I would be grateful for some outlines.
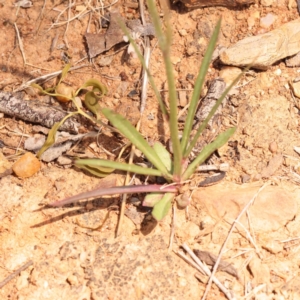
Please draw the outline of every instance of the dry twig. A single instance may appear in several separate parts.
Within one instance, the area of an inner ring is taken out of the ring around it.
[[[201,261],[187,245],[187,244],[184,243],[182,246],[194,260],[206,274],[208,276],[210,276],[210,278],[219,288],[225,295],[229,300],[234,300],[236,299],[223,285],[212,273],[207,266],[202,263]]]
[[[33,264],[33,261],[31,260],[29,261],[21,267],[19,268],[6,278],[6,279],[1,282],[0,283],[0,289],[4,286],[10,281],[20,274],[23,271]]]

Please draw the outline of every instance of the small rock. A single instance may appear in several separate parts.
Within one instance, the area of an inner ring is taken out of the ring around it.
[[[72,164],[72,160],[69,158],[64,156],[60,156],[57,160],[58,164],[63,165],[68,165]]]
[[[40,170],[41,164],[39,160],[32,153],[28,152],[22,156],[12,167],[13,171],[18,177],[23,178],[31,177],[32,176]]]
[[[178,30],[178,31],[181,36],[186,36],[187,35],[187,31],[185,29],[182,29]]]
[[[276,142],[274,141],[275,142],[271,142],[269,145],[269,149],[271,153],[276,153],[278,149],[278,146]]]
[[[294,96],[298,97],[299,99],[300,97],[300,81],[296,82],[290,82],[290,86],[293,92]]]
[[[250,181],[251,177],[249,176],[251,175],[246,174],[242,175],[242,183],[246,183]]]
[[[69,284],[75,286],[73,285],[78,285],[79,282],[77,277],[74,275],[70,275],[67,279],[67,281]]]
[[[267,167],[262,170],[261,174],[262,178],[268,178],[274,174],[279,168],[283,163],[283,156],[280,154],[276,155],[275,155],[269,162]]]
[[[275,21],[277,17],[270,13],[269,12],[266,16],[261,18],[260,21],[260,26],[264,28],[269,28]]]
[[[254,27],[256,20],[253,16],[251,16],[247,19],[248,29],[252,29]]]
[[[275,75],[280,76],[282,74],[282,70],[278,68],[278,70],[277,68],[274,72]]]
[[[281,26],[276,29],[260,35],[247,37],[239,41],[222,52],[219,57],[221,62],[226,65],[231,65],[240,67],[250,65],[254,68],[261,69],[266,69],[274,63],[284,58],[294,55],[300,51],[300,43],[294,42],[299,40],[300,34],[300,21],[299,18]]]
[[[98,64],[101,68],[102,67],[110,65],[113,59],[113,58],[112,54],[111,56],[104,56],[100,57],[99,62],[98,60]]]
[[[242,71],[239,68],[235,67],[224,67],[220,72],[219,76],[225,81],[227,87],[239,76]]]
[[[32,137],[27,138],[24,143],[24,148],[29,151],[33,151],[36,152],[44,145],[46,138],[44,135],[40,134],[34,134],[34,136]]]
[[[50,130],[50,129],[47,128],[43,126],[39,125],[35,125],[32,127],[32,131],[36,133],[42,133],[46,135],[48,135],[48,134]]]
[[[16,283],[16,287],[18,291],[19,291],[27,287],[28,287],[29,283],[28,278],[28,272],[22,272],[20,276],[18,278]]]
[[[293,0],[288,0],[288,9],[290,10],[294,8],[297,8],[297,2]]]
[[[300,52],[297,53],[297,54],[291,57],[286,59],[285,62],[286,66],[289,67],[299,67],[300,65]]]
[[[185,107],[186,106],[188,102],[187,100],[187,96],[186,91],[178,91],[179,99],[179,104],[181,107]]]
[[[2,153],[1,151],[0,154],[0,178],[3,177],[4,177],[11,174],[12,173],[11,166],[12,165],[6,158]]]

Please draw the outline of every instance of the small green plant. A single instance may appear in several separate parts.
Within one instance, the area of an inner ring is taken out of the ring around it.
[[[169,184],[165,185],[146,185],[115,187],[108,189],[97,189],[52,203],[51,206],[61,206],[88,198],[111,194],[134,193],[150,193],[145,197],[144,205],[153,207],[152,214],[156,220],[161,220],[169,211],[175,196],[179,194],[183,183],[193,175],[197,168],[201,164],[216,150],[226,143],[233,134],[237,128],[231,128],[222,133],[211,143],[204,147],[195,159],[190,164],[188,158],[196,144],[201,134],[232,86],[236,84],[241,76],[237,77],[218,100],[193,137],[190,139],[193,122],[201,92],[217,40],[221,24],[221,19],[217,24],[211,38],[199,71],[190,103],[181,141],[178,134],[177,107],[178,100],[176,91],[170,52],[172,41],[172,36],[170,22],[166,19],[166,29],[163,29],[153,0],[148,0],[148,8],[154,25],[160,48],[162,52],[166,70],[169,95],[169,112],[163,102],[149,70],[147,69],[143,57],[135,43],[126,30],[125,26],[121,25],[148,74],[150,83],[156,95],[162,112],[170,128],[170,136],[173,147],[173,155],[171,155],[161,143],[156,142],[152,148],[134,126],[122,116],[107,108],[100,109],[98,106],[93,112],[98,116],[101,112],[109,121],[112,126],[140,150],[153,166],[153,168],[145,168],[137,165],[98,159],[79,159],[74,162],[76,166],[86,170],[97,176],[106,176],[114,170],[120,170],[144,175],[163,176]],[[91,97],[95,104],[99,100],[95,94],[98,90],[105,95],[105,90],[94,83]],[[56,130],[61,125],[57,123]]]

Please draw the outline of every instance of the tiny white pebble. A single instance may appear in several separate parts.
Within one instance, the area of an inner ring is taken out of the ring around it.
[[[279,76],[279,74],[280,76],[282,72],[281,69],[278,69],[274,71],[274,74]]]

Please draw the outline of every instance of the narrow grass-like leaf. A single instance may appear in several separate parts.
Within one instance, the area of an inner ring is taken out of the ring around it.
[[[182,177],[183,181],[187,180],[196,170],[198,166],[206,160],[212,153],[225,144],[234,133],[236,129],[236,127],[232,128],[231,128],[220,134],[217,137],[213,142],[204,147],[200,153],[187,168]]]
[[[192,129],[194,118],[199,101],[200,95],[205,79],[211,60],[215,46],[217,42],[218,37],[221,25],[221,18],[217,24],[211,37],[204,57],[202,61],[199,73],[196,80],[195,85],[190,103],[187,116],[181,141],[181,147],[185,157],[186,157],[185,152],[190,138],[190,134]]]
[[[103,196],[108,195],[122,194],[135,193],[144,193],[155,192],[168,193],[172,193],[173,197],[177,191],[177,186],[168,186],[164,187],[159,185],[137,185],[135,186],[126,186],[107,188],[97,188],[91,191],[86,192],[58,201],[54,202],[48,205],[58,207],[69,204],[77,202],[84,199],[90,198],[94,198]]]
[[[133,47],[143,67],[146,71],[152,88],[159,103],[162,113],[167,117],[169,116],[169,114],[166,108],[162,99],[159,91],[155,84],[153,77],[149,69],[148,69],[145,61],[144,58],[135,42],[132,38],[123,21],[122,20],[118,20],[120,21],[118,22],[124,33],[127,37],[129,41]]]
[[[78,167],[84,166],[88,166],[92,168],[100,168],[98,167],[110,168],[133,173],[152,176],[163,176],[163,173],[157,169],[145,168],[137,165],[118,162],[108,160],[96,159],[80,159],[75,161],[75,165]]]
[[[246,69],[239,75],[235,78],[231,84],[226,89],[213,107],[206,118],[201,124],[191,142],[187,149],[184,153],[184,158],[187,158],[190,154],[197,142],[201,134],[206,127],[208,123],[213,116],[224,99],[232,88],[240,79],[243,75],[248,69]]]
[[[61,73],[59,82],[58,82],[57,86],[59,85],[66,76],[69,71],[71,67],[71,66],[70,64],[66,64]]]
[[[136,146],[146,157],[162,174],[166,179],[171,180],[173,176],[169,173],[159,157],[156,153],[145,140],[142,136],[131,123],[122,116],[110,110],[111,109],[103,108],[102,112],[106,118],[110,121],[113,126],[118,129],[123,136],[130,140],[130,142]]]
[[[56,122],[52,127],[49,132],[46,140],[44,144],[37,154],[37,158],[39,158],[40,159],[43,153],[55,143],[55,136],[60,126],[69,118],[78,113],[79,112],[73,112],[64,117],[60,122]]]
[[[172,42],[172,35],[168,13],[166,15],[166,33],[164,34],[162,30],[162,26],[159,17],[155,4],[153,0],[148,0],[147,3],[158,40],[159,45],[162,52],[166,71],[168,86],[169,94],[170,116],[169,121],[170,133],[170,137],[172,142],[173,150],[173,163],[174,171],[173,169],[174,180],[180,180],[182,164],[182,151],[178,134],[177,107],[177,95],[172,61],[171,60],[171,52],[170,50]]]
[[[155,205],[152,211],[152,215],[157,221],[161,221],[168,213],[170,210],[172,203],[173,198],[174,200],[175,194],[173,193],[166,193],[160,201],[156,204]]]
[[[153,146],[153,148],[162,161],[165,166],[170,173],[172,169],[172,161],[170,153],[166,150],[166,148],[159,142],[155,142]]]
[[[95,176],[100,177],[102,178],[107,176],[115,170],[116,169],[111,168],[97,167],[93,167],[86,165],[82,165],[78,166],[78,165],[76,166],[84,170],[85,170]]]
[[[164,194],[160,193],[149,193],[151,194],[147,194],[144,199],[142,205],[148,207],[153,207],[163,198]]]

